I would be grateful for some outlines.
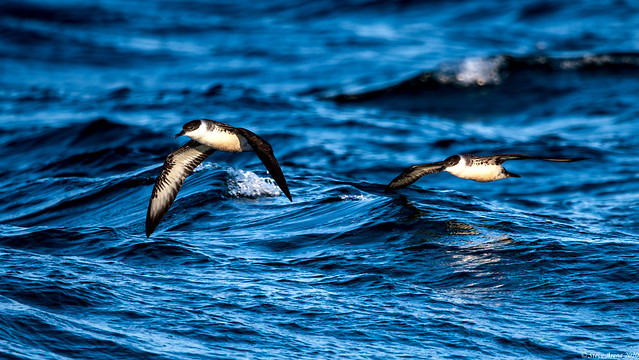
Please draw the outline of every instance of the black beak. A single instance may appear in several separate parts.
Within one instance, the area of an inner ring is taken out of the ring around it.
[[[181,131],[181,132],[175,135],[176,140],[177,138],[184,135],[184,130]]]

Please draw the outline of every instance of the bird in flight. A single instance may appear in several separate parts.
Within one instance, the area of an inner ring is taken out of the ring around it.
[[[292,198],[282,171],[273,153],[271,145],[265,140],[251,131],[208,119],[198,119],[184,124],[181,132],[174,137],[187,136],[192,139],[174,152],[169,154],[155,183],[147,211],[146,224],[146,232],[147,238],[151,235],[169,210],[185,180],[200,163],[217,150],[227,152],[243,152],[254,151],[285,195],[292,202]]]
[[[549,158],[532,156],[520,154],[501,154],[486,156],[480,156],[469,154],[452,155],[443,161],[432,163],[411,166],[394,179],[386,186],[385,191],[389,192],[398,189],[411,185],[426,174],[437,173],[444,171],[448,172],[457,177],[482,182],[487,182],[514,177],[522,177],[507,170],[501,165],[506,161],[511,160],[521,160],[532,159],[557,162],[573,162],[588,159],[586,158]]]

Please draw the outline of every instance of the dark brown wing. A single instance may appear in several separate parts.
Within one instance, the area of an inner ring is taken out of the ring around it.
[[[438,173],[444,170],[443,162],[436,162],[434,163],[424,164],[411,166],[398,176],[394,179],[386,186],[385,191],[388,192],[411,185],[423,176],[427,174]]]
[[[549,158],[532,156],[520,154],[499,154],[495,155],[480,157],[478,157],[478,160],[493,165],[500,165],[509,160],[517,160],[534,159],[547,161],[560,162],[572,162],[585,160],[589,158]]]
[[[280,167],[274,155],[271,145],[265,140],[256,134],[246,129],[240,128],[234,128],[238,133],[244,137],[251,146],[270,174],[280,188],[290,201],[292,201],[292,197],[288,188],[286,180]]]
[[[175,199],[184,181],[202,161],[216,151],[212,148],[192,140],[168,156],[158,177],[154,186],[148,208],[146,222],[146,231],[147,237],[151,235],[168,211]]]

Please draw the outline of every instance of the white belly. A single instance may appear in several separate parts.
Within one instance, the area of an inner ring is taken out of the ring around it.
[[[196,141],[209,146],[217,150],[227,152],[240,152],[251,151],[253,150],[244,137],[236,134],[232,132],[221,129],[216,129],[207,133]]]
[[[468,179],[480,182],[487,182],[507,178],[506,172],[503,171],[503,167],[500,165],[484,165],[480,166],[476,166],[466,167],[459,169],[452,167],[445,170],[453,175],[464,179]]]

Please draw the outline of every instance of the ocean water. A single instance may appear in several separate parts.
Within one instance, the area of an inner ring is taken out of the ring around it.
[[[122,0],[82,1],[10,0],[0,3],[0,359],[512,359],[639,358],[639,155],[639,5],[632,1],[493,0],[445,2],[351,0],[318,2],[156,1]],[[252,130],[269,141],[288,181],[294,202],[284,197],[254,153],[213,153],[186,181],[170,211],[151,238],[144,234],[145,215],[153,185],[166,156],[187,140],[172,138],[185,122],[204,117]],[[386,194],[383,187],[410,165],[439,161],[456,153],[519,153],[551,157],[588,157],[580,162],[510,161],[504,167],[523,177],[484,184],[457,178],[446,173],[428,175],[406,189]]]

